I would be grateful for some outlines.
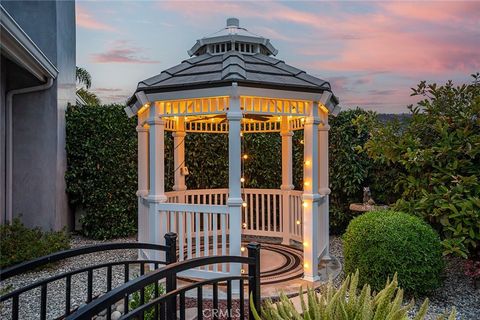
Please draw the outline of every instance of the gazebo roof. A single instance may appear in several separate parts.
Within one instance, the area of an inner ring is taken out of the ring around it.
[[[227,32],[227,35],[218,35],[201,39],[188,51],[192,58],[185,60],[181,63],[139,83],[135,92],[162,92],[210,87],[230,86],[233,81],[240,86],[245,86],[307,92],[317,92],[332,91],[329,82],[310,75],[304,71],[291,66],[282,61],[271,56],[279,51],[273,47],[268,39],[251,34],[245,29],[239,27],[238,19],[231,18],[227,20],[227,27],[219,32]],[[134,94],[128,101],[128,105],[133,106],[137,99]]]

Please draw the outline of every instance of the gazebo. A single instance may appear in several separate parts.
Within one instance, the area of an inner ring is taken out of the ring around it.
[[[329,242],[328,113],[338,113],[340,108],[328,82],[312,76],[273,57],[278,53],[268,39],[254,35],[240,27],[238,18],[228,18],[226,27],[213,36],[200,39],[188,52],[191,58],[146,80],[140,82],[125,111],[130,117],[138,115],[138,205],[139,241],[163,244],[165,232],[174,232],[178,234],[179,261],[199,256],[222,255],[243,255],[242,235],[281,237],[283,244],[289,245],[291,240],[303,243],[303,258],[304,280],[317,281],[319,260],[329,259]],[[185,161],[185,135],[195,133],[228,134],[229,174],[228,189],[187,190],[184,177],[189,174]],[[241,153],[242,135],[268,132],[281,134],[282,182],[278,189],[245,189],[241,166],[247,155]],[[292,135],[296,130],[304,130],[304,191],[294,190],[292,175]],[[166,131],[173,131],[174,147],[174,191],[165,192],[165,175],[164,136]],[[221,265],[187,272],[189,276],[207,278],[224,273],[241,274],[241,266]],[[147,258],[159,258],[148,252],[140,252]]]

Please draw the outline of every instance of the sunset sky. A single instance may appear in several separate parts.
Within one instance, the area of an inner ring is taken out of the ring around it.
[[[199,2],[108,1],[94,2],[77,0],[77,65],[85,68],[91,73],[93,80],[92,90],[106,103],[123,103],[133,92],[138,82],[177,64],[189,57],[186,51],[192,47],[197,39],[210,35],[224,27],[226,18],[235,17],[240,18],[240,25],[251,32],[270,39],[279,52],[276,57],[313,75],[329,81],[344,108],[359,107],[385,113],[407,112],[406,106],[418,99],[410,97],[411,89],[421,80],[443,83],[450,79],[460,84],[470,81],[470,73],[480,71],[480,1],[391,2],[384,1],[370,2],[353,1],[281,2],[256,1],[252,2]]]

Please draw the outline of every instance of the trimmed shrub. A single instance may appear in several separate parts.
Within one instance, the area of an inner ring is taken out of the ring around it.
[[[285,294],[280,294],[280,301],[274,304],[268,299],[262,308],[262,317],[258,316],[251,298],[250,303],[255,320],[288,320],[293,319],[300,320],[304,319],[315,320],[373,320],[377,319],[396,320],[407,320],[409,314],[414,305],[413,299],[409,304],[404,305],[403,298],[403,290],[399,288],[396,274],[390,282],[389,280],[378,294],[372,293],[370,286],[366,283],[360,291],[358,285],[359,276],[358,269],[355,274],[349,275],[337,290],[330,281],[324,293],[318,293],[309,287],[307,291],[307,301],[305,301],[302,287],[300,293],[301,310],[296,310],[294,305]],[[416,320],[423,320],[428,310],[428,299],[426,299],[416,314],[411,316]],[[453,309],[448,318],[450,320],[454,320],[457,310]],[[437,319],[446,319],[443,315]]]
[[[343,237],[344,245],[345,273],[353,273],[357,268],[360,272],[360,284],[369,283],[374,290],[380,290],[388,277],[392,278],[394,274],[398,273],[400,287],[414,295],[427,293],[438,287],[441,283],[441,275],[444,268],[444,262],[442,256],[442,248],[439,236],[430,226],[419,218],[408,214],[392,211],[372,211],[359,216],[351,221]]]
[[[24,226],[19,219],[14,219],[11,225],[0,225],[0,268],[5,268],[9,266],[50,254],[54,252],[70,248],[69,236],[65,231],[51,232],[44,232],[37,228],[31,229]]]

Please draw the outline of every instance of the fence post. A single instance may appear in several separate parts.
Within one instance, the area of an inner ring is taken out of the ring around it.
[[[254,262],[253,264],[249,264],[248,269],[248,292],[249,292],[248,296],[249,300],[251,294],[255,308],[259,315],[261,315],[261,302],[260,279],[260,244],[256,243],[250,243],[247,245],[248,253],[248,257],[253,258]],[[249,308],[249,319],[254,319],[253,314],[251,308]]]
[[[166,252],[166,265],[171,264],[177,262],[177,252],[176,244],[177,236],[174,232],[170,232],[165,234],[164,239],[165,237],[165,243],[168,248]],[[177,304],[176,297],[173,297],[169,303],[167,303],[167,319],[177,319],[176,314]],[[173,271],[171,274],[167,275],[166,280],[166,294],[176,289],[176,275]]]

